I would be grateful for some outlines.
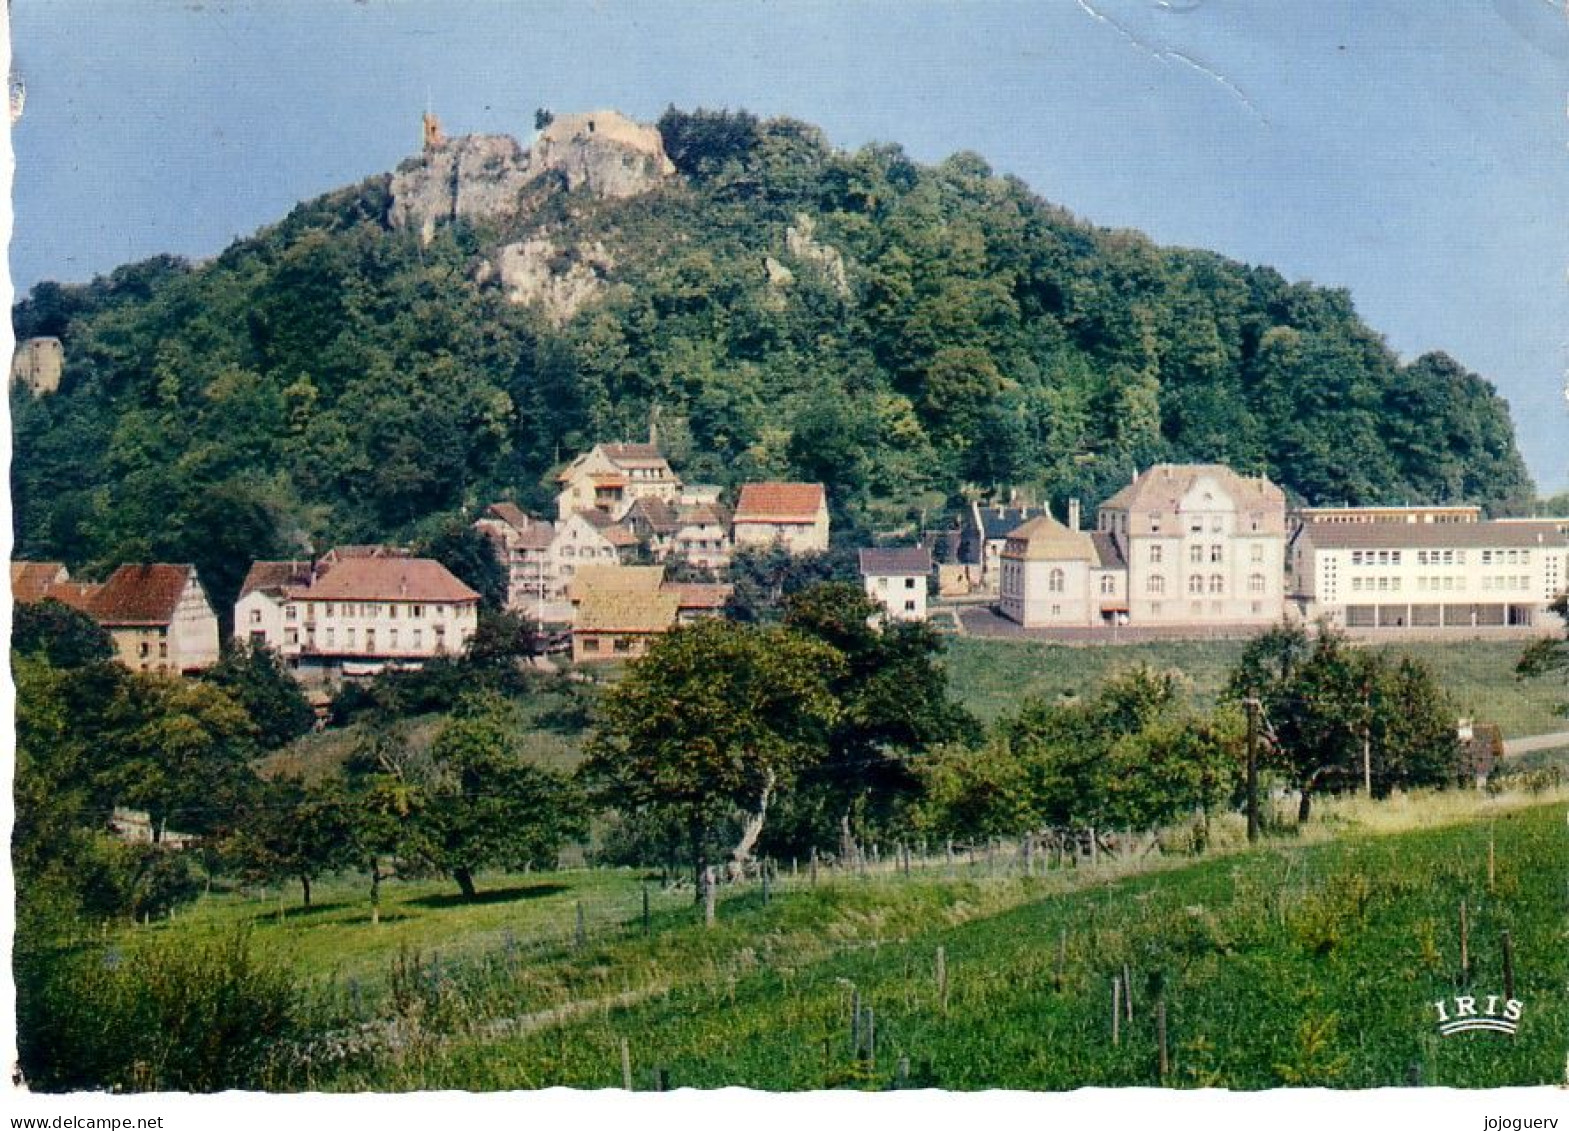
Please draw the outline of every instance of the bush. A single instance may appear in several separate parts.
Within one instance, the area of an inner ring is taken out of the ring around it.
[[[247,932],[240,932],[175,950],[148,942],[123,953],[114,945],[20,952],[17,959],[18,1041],[22,1070],[30,1087],[42,1091],[79,1090],[212,1092],[226,1089],[278,1087],[276,1064],[298,1033],[299,1002],[287,971],[254,957]]]

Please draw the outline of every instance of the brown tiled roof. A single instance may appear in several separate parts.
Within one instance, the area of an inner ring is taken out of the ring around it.
[[[102,586],[98,583],[67,581],[51,585],[44,595],[46,599],[58,601],[88,615],[92,615],[92,603]]]
[[[653,593],[659,591],[664,575],[664,566],[585,565],[578,567],[569,585],[569,598],[576,602],[595,592]]]
[[[1127,569],[1127,559],[1117,535],[1109,532],[1093,531],[1090,535],[1100,567],[1110,569]]]
[[[665,465],[667,460],[656,444],[600,444],[602,452],[611,460],[619,465],[628,466],[651,466]]]
[[[931,571],[931,558],[929,550],[924,547],[888,547],[884,548],[866,548],[859,550],[860,573],[864,576],[899,576],[924,575]]]
[[[1134,482],[1124,487],[1103,504],[1103,508],[1175,512],[1181,499],[1201,476],[1212,477],[1229,494],[1238,509],[1284,506],[1284,491],[1267,479],[1242,476],[1223,464],[1157,464],[1138,476]]]
[[[1552,522],[1478,522],[1442,524],[1414,523],[1374,524],[1327,524],[1304,527],[1301,538],[1319,549],[1500,548],[1565,547],[1569,540]]]
[[[310,585],[292,589],[289,594],[296,599],[308,600],[361,601],[414,601],[434,603],[471,603],[479,601],[479,594],[461,581],[439,562],[422,558],[393,557],[389,558],[350,558],[340,562]]]
[[[242,584],[238,597],[242,598],[255,590],[280,590],[289,587],[309,584],[312,573],[312,564],[307,561],[255,561],[251,566]]]
[[[665,631],[675,623],[680,605],[676,593],[645,592],[593,591],[586,595],[578,607],[574,622],[574,632],[627,632],[656,633]]]
[[[1097,551],[1089,535],[1085,532],[1072,530],[1047,513],[1024,523],[1009,534],[1002,553],[1003,557],[1012,560],[1047,561],[1098,561]]]
[[[731,525],[732,517],[729,509],[719,504],[698,503],[696,504],[685,504],[677,508],[677,521],[680,526],[718,526],[726,529]]]
[[[678,527],[677,512],[667,501],[656,497],[646,496],[635,500],[623,518],[624,522],[636,518],[646,522],[655,534],[672,534]]]
[[[727,603],[733,593],[734,585],[721,583],[665,582],[660,588],[660,592],[677,595],[679,609],[720,609]]]
[[[734,522],[792,522],[809,523],[815,521],[819,510],[826,503],[822,484],[769,482],[743,484],[734,515]]]
[[[408,549],[382,544],[350,544],[332,547],[323,557],[322,561],[330,565],[342,560],[368,558],[406,558],[410,557]]]
[[[516,503],[503,501],[490,505],[485,512],[487,517],[493,517],[505,522],[516,530],[522,532],[540,520],[530,518]]]
[[[585,509],[577,512],[607,540],[613,547],[628,547],[637,545],[638,540],[635,534],[603,511],[595,509]]]
[[[68,578],[68,572],[62,562],[35,562],[14,560],[10,564],[10,577],[13,600],[18,604],[29,604],[43,599],[49,587]]]
[[[194,566],[186,564],[129,564],[118,567],[92,597],[87,611],[104,626],[165,625],[172,622],[186,587],[195,574]]]

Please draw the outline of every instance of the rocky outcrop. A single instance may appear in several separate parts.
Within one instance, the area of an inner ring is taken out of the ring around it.
[[[614,111],[599,111],[594,113],[562,115],[553,119],[540,133],[530,153],[530,166],[537,174],[554,170],[564,175],[570,190],[586,190],[598,198],[623,198],[643,194],[675,174],[676,169],[665,153],[658,128],[637,123]]]
[[[392,177],[389,221],[394,228],[418,228],[428,243],[437,224],[459,218],[507,219],[527,210],[527,189],[549,174],[559,176],[569,190],[602,199],[632,197],[651,190],[676,173],[656,128],[637,123],[612,110],[559,116],[546,125],[529,151],[505,135],[471,135],[448,139],[427,120],[423,155],[403,164]]]
[[[796,213],[794,225],[788,227],[786,233],[786,247],[789,253],[799,261],[814,265],[822,272],[829,282],[842,297],[849,297],[850,291],[843,256],[837,248],[817,241],[815,222],[808,214]]]
[[[487,219],[514,214],[522,191],[534,177],[527,154],[513,138],[503,135],[471,135],[428,144],[421,158],[406,163],[392,176],[389,220],[394,228],[417,227],[428,244],[436,224],[460,218]]]
[[[562,250],[545,234],[500,248],[496,264],[502,285],[511,303],[538,305],[550,321],[557,326],[564,325],[586,304],[599,296],[606,288],[605,277],[615,265],[613,258],[600,242]]]
[[[35,337],[18,343],[13,357],[11,378],[13,384],[23,385],[35,396],[42,396],[55,392],[60,385],[65,361],[62,342],[57,337]]]

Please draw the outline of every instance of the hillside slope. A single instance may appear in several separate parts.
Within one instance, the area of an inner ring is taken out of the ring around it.
[[[966,153],[922,167],[892,144],[837,151],[811,125],[739,114],[667,111],[656,132],[607,113],[548,119],[529,150],[507,138],[437,138],[397,171],[299,205],[286,219],[197,266],[167,257],[126,266],[83,287],[41,283],[13,311],[19,337],[60,336],[68,359],[61,391],[40,399],[13,395],[18,552],[99,566],[138,556],[214,564],[341,540],[392,537],[504,493],[538,506],[557,460],[598,439],[646,436],[651,423],[686,478],[726,483],[763,475],[827,479],[841,525],[898,521],[976,488],[1096,501],[1157,458],[1217,460],[1270,475],[1309,502],[1477,501],[1506,510],[1532,493],[1505,405],[1487,382],[1439,353],[1403,365],[1353,310],[1350,297],[1196,250],[1159,248],[1137,233],[1094,228]]]

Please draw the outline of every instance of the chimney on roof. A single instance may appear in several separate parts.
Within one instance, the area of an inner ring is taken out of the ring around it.
[[[1136,464],[1133,467],[1130,477],[1130,483],[1136,483],[1138,478],[1138,472]]]
[[[1070,498],[1068,511],[1069,519],[1068,525],[1071,530],[1078,531],[1081,529],[1081,506],[1079,498]]]

